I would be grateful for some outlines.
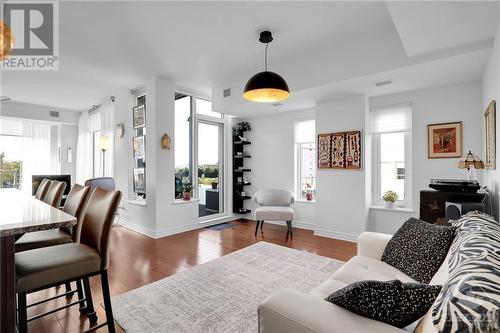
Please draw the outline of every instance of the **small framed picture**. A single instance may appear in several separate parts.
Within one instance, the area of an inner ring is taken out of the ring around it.
[[[133,137],[133,155],[135,159],[144,159],[145,157],[145,136],[136,136],[138,137]]]
[[[138,105],[133,108],[133,128],[136,129],[145,127],[145,105]]]
[[[428,127],[428,159],[439,158],[460,158],[463,154],[463,126],[462,122],[449,122],[451,123],[429,124]]]
[[[133,176],[134,192],[137,193],[144,193],[145,191],[145,169],[143,168],[134,168],[133,171]]]

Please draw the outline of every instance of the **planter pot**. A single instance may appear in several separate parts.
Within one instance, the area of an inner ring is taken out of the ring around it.
[[[183,200],[189,201],[190,199],[191,201],[191,192],[183,192]]]
[[[394,209],[395,205],[395,203],[390,201],[385,201],[385,208],[392,209]]]
[[[313,197],[313,194],[311,193],[306,193],[306,200],[308,201],[312,201]]]
[[[212,189],[217,189],[218,187],[218,183],[216,182],[212,183],[211,184]]]

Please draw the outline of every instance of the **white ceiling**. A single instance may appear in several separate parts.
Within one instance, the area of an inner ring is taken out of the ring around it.
[[[489,14],[492,4],[474,3],[473,15],[464,17],[462,8],[451,12],[446,6],[433,7],[431,16],[423,3],[395,6],[381,2],[113,2],[72,2],[60,2],[60,69],[56,71],[8,71],[1,73],[1,95],[7,95],[13,100],[77,110],[85,109],[122,89],[134,88],[154,75],[166,75],[181,87],[212,97],[218,110],[238,115],[246,114],[253,109],[258,110],[255,114],[296,109],[312,104],[319,98],[340,92],[376,94],[382,92],[477,79],[482,75],[498,19]],[[263,67],[263,48],[257,40],[259,31],[270,28],[276,38],[269,46],[270,68],[282,74],[290,85],[293,97],[282,107],[248,105],[241,97],[241,91],[247,79]],[[443,27],[435,24],[433,29],[447,30],[447,35],[434,36],[430,27],[424,34],[415,23],[404,24],[404,18],[413,12],[422,19],[430,16],[427,24],[432,25],[437,15],[452,16]],[[395,85],[374,91],[371,84],[380,78],[393,80]],[[221,88],[232,88],[233,96],[225,101],[221,99]],[[457,18],[465,20],[470,28],[455,27]],[[452,36],[449,44],[438,43],[447,36]],[[428,71],[413,70],[420,66]],[[465,3],[467,8],[473,5]]]
[[[386,3],[396,28],[400,36],[408,56],[413,56],[451,48],[490,39],[498,26],[498,3],[493,1],[487,2],[472,1],[468,2],[437,1],[417,2],[401,2],[394,1]]]

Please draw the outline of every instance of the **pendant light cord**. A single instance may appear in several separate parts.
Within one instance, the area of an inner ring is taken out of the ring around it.
[[[266,43],[265,54],[265,70],[267,73],[268,69],[267,56],[268,47],[269,43]]]

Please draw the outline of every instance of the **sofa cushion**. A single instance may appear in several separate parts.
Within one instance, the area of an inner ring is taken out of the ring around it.
[[[382,256],[381,260],[405,273],[414,279],[422,283],[429,283],[442,264],[447,254],[455,235],[455,228],[450,226],[436,225],[421,221],[415,218],[411,218],[404,223],[391,239],[387,245]]]
[[[451,224],[457,228],[457,236],[451,245],[448,263],[450,274],[449,278],[432,308],[432,321],[438,332],[500,332],[500,226],[492,217],[478,212],[471,212]]]
[[[403,282],[416,282],[415,280],[397,269],[379,260],[362,256],[355,256],[348,261],[340,268],[336,271],[332,277],[334,279],[342,282],[348,284],[364,280],[378,280],[385,281],[397,279]]]
[[[383,281],[377,281],[371,280],[357,282],[339,290],[328,296],[325,300],[334,304],[341,306],[350,311],[371,319],[377,320],[397,327],[402,328],[411,324],[424,315],[429,309],[439,293],[441,286],[432,286],[424,284],[412,283],[403,283],[399,280]]]
[[[316,296],[322,299],[323,299],[328,296],[334,292],[347,286],[347,284],[343,282],[339,281],[335,279],[328,279],[310,291],[309,294],[312,295]]]

